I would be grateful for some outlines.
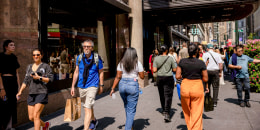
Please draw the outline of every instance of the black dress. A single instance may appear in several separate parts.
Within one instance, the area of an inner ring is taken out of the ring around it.
[[[5,53],[0,53],[0,59],[2,62],[0,65],[0,72],[2,75],[5,74],[11,74],[14,76],[2,76],[2,80],[4,87],[6,93],[7,101],[0,100],[0,126],[4,127],[4,129],[9,122],[11,117],[12,117],[12,124],[16,124],[17,122],[17,102],[16,95],[18,91],[18,86],[16,74],[16,71],[20,66],[18,62],[17,57],[13,54],[9,55],[3,54]]]

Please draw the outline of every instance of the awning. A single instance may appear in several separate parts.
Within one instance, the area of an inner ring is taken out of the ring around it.
[[[125,13],[130,13],[131,12],[131,8],[127,5],[128,4],[122,1],[116,0],[103,0],[106,2],[112,5],[117,8],[123,10],[121,11],[125,11]]]

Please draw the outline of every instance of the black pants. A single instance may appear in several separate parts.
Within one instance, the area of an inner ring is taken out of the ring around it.
[[[161,106],[163,110],[163,112],[169,113],[171,108],[173,93],[174,85],[174,81],[173,76],[157,76],[157,82],[159,94],[160,98]]]
[[[17,102],[16,95],[18,91],[18,89],[17,78],[14,76],[3,76],[2,79],[4,87],[6,93],[7,101],[1,101],[0,104],[0,127],[4,127],[5,128],[9,122],[12,116],[12,124],[16,124],[17,122]]]
[[[219,86],[219,77],[220,79],[219,75],[219,71],[218,70],[216,71],[209,71],[208,69],[208,80],[209,94],[211,94],[211,85],[213,89],[213,102],[216,103],[217,103],[218,98]]]

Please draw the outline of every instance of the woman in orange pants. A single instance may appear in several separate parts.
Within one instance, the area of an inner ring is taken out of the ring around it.
[[[181,102],[184,115],[188,130],[202,130],[203,128],[202,117],[204,102],[204,90],[202,80],[207,83],[208,79],[208,76],[206,66],[204,62],[196,58],[196,57],[199,53],[198,46],[194,44],[190,44],[188,48],[189,58],[181,59],[177,68],[176,75],[176,79],[180,79],[183,78],[181,86]],[[206,88],[206,92],[209,92],[208,88]]]

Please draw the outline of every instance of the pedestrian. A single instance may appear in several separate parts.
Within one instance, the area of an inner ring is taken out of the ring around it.
[[[153,57],[155,50],[153,50],[151,55],[149,57],[149,78],[152,78],[152,81],[150,82],[154,82],[153,74],[152,69],[153,61]]]
[[[238,101],[241,107],[246,107],[244,106],[251,107],[251,104],[249,103],[250,95],[250,82],[248,70],[248,62],[259,63],[260,63],[260,60],[250,58],[249,56],[243,54],[243,45],[237,45],[236,48],[237,61],[237,65],[234,65],[232,64],[232,60],[229,61],[229,68],[234,69],[236,69],[236,83],[237,91]],[[245,93],[244,100],[242,100],[242,93],[243,89],[242,88],[244,84],[244,89]],[[229,58],[232,59],[232,58],[233,57]]]
[[[221,58],[223,66],[222,65],[223,68],[221,72],[221,76],[219,82],[220,85],[225,85],[224,80],[224,72],[223,74],[224,67],[224,63],[223,59],[225,58],[225,55],[222,55],[219,48],[217,48],[216,47],[215,52],[218,53]]]
[[[179,52],[178,62],[183,58],[188,58],[189,56],[187,46],[188,45],[184,42],[182,46],[182,48]]]
[[[151,72],[153,77],[152,82],[154,82],[154,86],[157,86],[156,82],[157,74],[154,74],[152,70],[153,70],[153,62],[155,57],[159,55],[159,53],[157,49],[156,49],[152,52],[154,53],[150,55],[149,62],[149,68]]]
[[[84,124],[84,130],[95,129],[97,128],[98,122],[94,115],[94,111],[93,106],[95,102],[95,98],[97,93],[100,94],[103,92],[103,88],[104,86],[103,82],[104,78],[103,66],[103,62],[101,58],[97,53],[93,51],[94,46],[94,42],[93,41],[88,39],[82,43],[83,51],[83,53],[78,56],[76,62],[76,67],[74,72],[72,84],[71,89],[71,95],[74,96],[75,94],[75,85],[78,79],[78,83],[77,85],[79,89],[80,97],[83,98],[83,96],[86,100],[83,106],[85,111]]]
[[[204,89],[202,81],[207,83],[208,79],[207,71],[205,63],[201,60],[197,58],[200,52],[199,51],[197,45],[193,44],[190,44],[188,48],[189,58],[185,58],[180,60],[178,67],[177,66],[176,78],[179,79],[183,78],[181,86],[181,103],[184,115],[188,130],[202,130],[203,128],[203,123],[202,118],[204,103]],[[206,92],[210,92],[208,88],[206,88]]]
[[[177,53],[176,53],[174,48],[172,47],[170,47],[169,50],[168,57],[169,55],[172,59],[173,58],[174,61],[177,67]],[[177,73],[173,72],[173,76],[175,83],[174,83],[176,86],[176,80],[175,76],[176,74]]]
[[[7,100],[3,102],[1,100],[0,105],[0,116],[0,130],[4,129],[11,129],[13,125],[17,123],[17,104],[16,95],[18,91],[18,87],[20,84],[18,71],[20,67],[17,57],[13,54],[15,50],[15,43],[11,40],[5,40],[3,44],[4,53],[0,53],[1,64],[0,65],[0,98],[3,100]]]
[[[214,107],[218,106],[217,105],[218,96],[219,88],[219,78],[221,77],[221,73],[223,68],[222,66],[223,66],[222,62],[223,62],[219,54],[213,51],[213,46],[210,42],[207,46],[208,50],[208,52],[204,53],[203,56],[203,61],[209,65],[207,65],[208,75],[208,81],[209,93],[208,93],[210,96],[211,90],[210,88],[212,85],[213,89],[213,97]]]
[[[60,63],[62,75],[63,76],[62,79],[67,79],[68,78],[69,70],[69,58],[68,54],[67,49],[66,47],[63,47],[63,51],[61,52],[60,59],[61,65]]]
[[[129,130],[133,129],[133,123],[136,112],[136,108],[138,100],[139,95],[139,91],[138,76],[142,79],[144,79],[144,71],[143,66],[139,60],[138,62],[138,58],[137,53],[135,48],[134,48],[129,47],[126,51],[122,59],[119,63],[117,67],[117,74],[114,81],[110,94],[111,97],[114,92],[116,91],[114,90],[118,83],[119,83],[119,92],[124,104],[124,105],[126,116],[125,130]]]
[[[48,94],[47,83],[52,82],[53,80],[53,75],[51,67],[47,64],[42,62],[41,60],[42,56],[42,52],[38,49],[34,49],[33,52],[33,57],[34,63],[29,65],[28,66],[26,72],[25,78],[19,91],[16,96],[16,97],[18,101],[21,97],[23,91],[28,85],[29,87],[29,94],[27,99],[29,120],[34,122],[34,129],[36,130],[40,130],[41,126],[43,130],[48,130],[50,127],[50,122],[43,122],[40,118],[41,113],[45,106],[48,102]]]
[[[230,57],[230,61],[232,61],[232,65],[237,65],[237,56],[236,47],[233,48],[233,53],[231,57],[233,58],[231,59]],[[237,70],[236,69],[232,69],[231,72],[231,78],[232,78],[235,85],[236,85],[236,76]]]
[[[160,48],[160,53],[161,55],[156,57],[153,64],[153,71],[154,73],[157,72],[157,82],[160,99],[161,107],[163,111],[162,112],[165,117],[164,118],[165,122],[170,122],[170,113],[172,101],[173,92],[174,86],[174,82],[175,82],[173,78],[172,72],[176,72],[176,67],[177,67],[173,59],[168,56],[167,55],[168,51],[168,47],[166,45],[162,45]]]

